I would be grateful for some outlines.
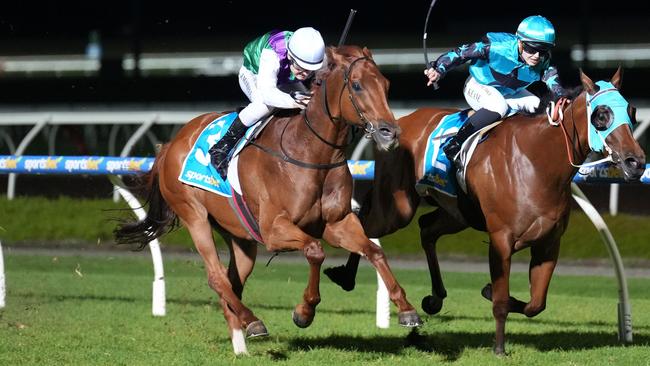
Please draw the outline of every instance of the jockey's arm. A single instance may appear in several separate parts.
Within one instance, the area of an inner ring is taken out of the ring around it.
[[[488,59],[490,45],[488,40],[486,39],[482,41],[463,45],[439,56],[436,60],[429,63],[428,67],[432,68],[442,76],[444,76],[448,71],[469,61],[480,59]]]
[[[261,52],[257,80],[257,87],[259,92],[262,97],[264,104],[273,107],[286,109],[301,108],[289,94],[283,92],[277,88],[277,77],[280,67],[280,62],[278,56],[271,50],[265,49]]]
[[[565,89],[561,85],[557,69],[553,66],[549,66],[544,73],[541,80],[545,83],[547,87],[553,94],[553,99],[556,100],[560,98],[560,97],[564,97],[568,94]]]

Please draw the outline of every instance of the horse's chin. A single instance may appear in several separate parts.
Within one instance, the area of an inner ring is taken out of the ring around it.
[[[635,182],[639,181],[644,174],[645,170],[645,159],[632,156],[618,162],[618,167],[623,171],[623,177],[626,182]]]
[[[629,169],[623,168],[623,177],[626,182],[638,182],[644,174],[644,170],[642,169]]]
[[[399,146],[399,138],[387,139],[379,137],[376,135],[374,135],[373,138],[376,144],[378,150],[383,151],[391,151],[397,149]]]

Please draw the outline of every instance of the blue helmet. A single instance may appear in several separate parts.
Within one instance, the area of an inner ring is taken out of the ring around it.
[[[551,22],[543,16],[537,15],[526,17],[519,25],[516,34],[519,39],[525,42],[528,42],[542,44],[549,46],[555,46],[555,30]]]

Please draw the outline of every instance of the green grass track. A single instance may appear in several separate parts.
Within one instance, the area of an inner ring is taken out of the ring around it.
[[[124,256],[26,255],[5,251],[7,294],[6,307],[0,311],[0,365],[373,365],[648,365],[650,357],[650,278],[629,278],[634,331],[634,345],[620,346],[617,341],[617,285],[614,277],[554,276],[546,311],[531,320],[513,313],[507,323],[507,357],[498,358],[492,354],[494,327],[490,303],[480,297],[479,291],[490,276],[482,273],[444,273],[448,296],[441,314],[424,317],[426,323],[416,335],[396,325],[394,305],[390,329],[376,329],[375,324],[376,276],[370,267],[362,266],[357,288],[348,294],[324,278],[321,286],[322,301],[313,324],[308,329],[299,329],[291,322],[291,310],[300,301],[306,281],[307,265],[275,261],[267,267],[260,261],[246,287],[244,301],[268,327],[271,336],[247,341],[250,356],[234,357],[222,314],[216,302],[216,295],[208,288],[199,256],[194,259],[166,258],[167,312],[166,317],[152,317],[151,310],[152,263],[145,255]],[[429,292],[429,279],[425,270],[396,268],[395,272],[411,302],[419,308],[420,299]],[[527,274],[513,273],[511,289],[514,296],[527,299]]]

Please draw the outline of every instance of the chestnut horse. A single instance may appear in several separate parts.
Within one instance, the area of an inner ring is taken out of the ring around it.
[[[458,199],[451,200],[448,196],[431,189],[425,199],[434,201],[440,208],[419,218],[421,244],[426,254],[432,283],[432,294],[422,300],[422,308],[431,315],[439,312],[446,293],[442,280],[436,252],[436,240],[443,235],[456,233],[470,226],[489,233],[489,259],[491,282],[482,291],[483,296],[492,300],[496,329],[495,353],[504,354],[505,324],[508,312],[522,313],[531,318],[545,309],[548,286],[558,258],[560,239],[567,226],[571,205],[570,183],[577,170],[576,162],[582,162],[592,150],[592,143],[608,151],[613,162],[622,169],[626,180],[638,180],[644,172],[645,156],[632,134],[631,124],[634,120],[634,111],[618,92],[622,76],[620,68],[609,83],[601,82],[595,83],[581,71],[582,93],[564,108],[564,121],[561,127],[550,126],[546,115],[531,116],[515,115],[491,130],[487,139],[478,145],[466,169],[467,195],[459,193]],[[414,217],[420,198],[414,187],[423,176],[423,158],[430,134],[444,116],[457,111],[452,109],[423,108],[398,120],[401,129],[400,148],[393,152],[377,152],[373,187],[362,203],[359,215],[367,236],[381,237],[406,226]],[[512,254],[527,247],[531,249],[529,273],[530,287],[530,300],[527,304],[509,296],[509,278]],[[325,269],[325,273],[347,291],[353,289],[359,257],[351,255],[346,266]]]
[[[409,327],[419,326],[422,322],[389,267],[382,249],[367,238],[357,217],[351,210],[352,178],[347,166],[345,152],[352,126],[357,126],[373,137],[379,150],[389,150],[397,147],[400,130],[387,102],[388,81],[380,72],[369,51],[355,46],[327,48],[327,64],[315,74],[312,86],[313,97],[303,114],[295,110],[277,113],[253,144],[246,147],[239,153],[240,181],[243,197],[257,222],[263,243],[270,252],[302,250],[310,266],[309,276],[302,302],[295,307],[292,320],[299,327],[309,327],[314,317],[319,301],[320,266],[325,258],[319,238],[323,238],[330,244],[367,257],[381,275],[399,312],[399,324]],[[115,233],[118,242],[139,243],[143,246],[172,229],[178,218],[189,231],[194,244],[205,263],[209,286],[218,294],[236,353],[246,353],[242,328],[248,337],[268,335],[266,327],[241,300],[245,282],[254,267],[257,251],[256,241],[242,225],[230,206],[227,198],[181,183],[178,179],[184,160],[202,130],[222,114],[210,113],[195,118],[185,125],[170,143],[163,147],[147,177],[149,210],[145,220],[121,225]],[[230,262],[227,269],[221,264],[212,235],[212,229],[217,230],[229,246]]]

